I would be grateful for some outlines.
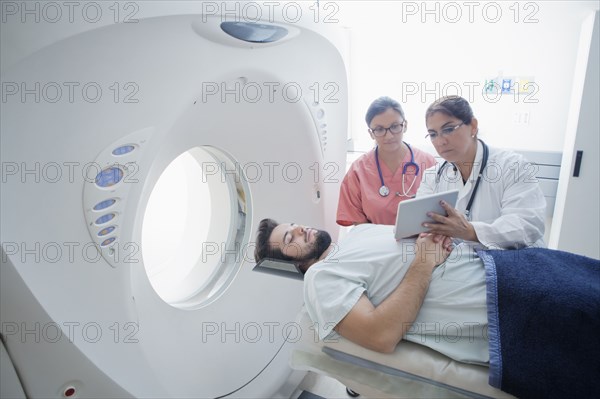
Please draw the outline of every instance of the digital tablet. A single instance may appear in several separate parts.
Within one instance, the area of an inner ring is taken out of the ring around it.
[[[255,271],[294,279],[303,280],[304,274],[300,270],[293,262],[280,260],[276,259],[266,258],[258,262],[252,271]]]
[[[435,222],[427,216],[428,211],[443,215],[447,214],[440,204],[442,200],[454,207],[456,206],[459,190],[452,190],[445,192],[422,196],[400,202],[398,206],[395,228],[395,236],[396,240],[414,236],[429,230],[421,225],[425,222]]]

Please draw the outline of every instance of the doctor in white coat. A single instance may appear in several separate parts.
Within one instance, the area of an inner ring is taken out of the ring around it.
[[[479,243],[488,248],[497,249],[511,249],[532,246],[543,247],[544,223],[546,203],[535,174],[537,166],[526,161],[524,157],[511,151],[489,148],[478,136],[478,123],[468,102],[459,96],[448,96],[436,100],[426,111],[426,123],[429,137],[437,152],[444,160],[425,172],[417,196],[459,189],[459,195],[456,208],[442,202],[448,216],[429,214],[436,223],[424,223],[430,232],[461,240]]]

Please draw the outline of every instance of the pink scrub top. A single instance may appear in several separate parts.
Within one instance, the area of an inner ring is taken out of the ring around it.
[[[397,209],[399,202],[414,197],[420,185],[424,171],[436,164],[435,158],[430,154],[411,146],[414,156],[414,161],[419,167],[419,173],[415,176],[416,167],[408,165],[406,174],[402,173],[404,164],[411,161],[411,153],[407,150],[402,166],[398,168],[394,176],[380,158],[380,165],[383,179],[390,192],[385,198],[378,193],[382,185],[379,175],[375,158],[375,150],[373,149],[353,162],[345,176],[341,186],[336,221],[339,225],[346,226],[354,224],[367,223],[391,225],[395,225]],[[404,196],[402,184],[403,179],[407,196]]]

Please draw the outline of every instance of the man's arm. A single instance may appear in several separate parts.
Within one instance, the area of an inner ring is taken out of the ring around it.
[[[448,255],[448,251],[443,248],[443,243],[436,242],[431,235],[420,237],[417,241],[416,255],[405,276],[396,289],[381,303],[376,308],[364,294],[345,317],[335,327],[336,331],[344,337],[366,348],[385,353],[391,353],[415,320],[428,289],[433,268],[444,261]]]

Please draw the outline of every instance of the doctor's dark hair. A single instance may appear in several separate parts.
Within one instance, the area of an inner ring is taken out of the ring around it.
[[[266,258],[270,258],[289,261],[294,259],[291,257],[287,256],[282,253],[281,249],[277,247],[273,248],[269,246],[269,239],[275,227],[276,227],[280,224],[272,219],[266,218],[261,221],[258,228],[256,241],[256,245],[254,253],[255,262],[257,263]]]
[[[451,96],[446,96],[438,99],[431,104],[428,108],[425,116],[426,120],[434,114],[439,112],[451,117],[459,119],[467,125],[471,124],[473,117],[473,112],[468,102],[460,96],[453,95]]]
[[[400,104],[395,100],[391,98],[386,96],[382,96],[373,101],[369,107],[366,114],[365,118],[368,128],[371,122],[374,117],[385,112],[386,111],[391,108],[400,114],[403,119],[405,119],[404,112]]]

